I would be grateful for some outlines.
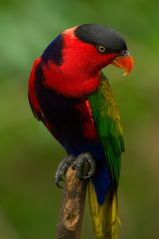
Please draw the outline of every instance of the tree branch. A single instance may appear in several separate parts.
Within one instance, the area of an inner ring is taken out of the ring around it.
[[[80,180],[76,175],[76,170],[75,170],[70,167],[67,171],[65,179],[65,183],[63,195],[63,201],[60,214],[59,222],[57,226],[57,239],[80,239],[82,221],[83,217],[84,208],[86,193],[86,188],[88,180]],[[83,166],[83,175],[87,175],[89,169],[89,165],[86,161]]]

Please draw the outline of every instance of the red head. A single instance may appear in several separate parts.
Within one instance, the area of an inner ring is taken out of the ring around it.
[[[99,85],[99,78],[100,70],[104,67],[114,62],[114,64],[122,68],[124,67],[127,71],[130,71],[132,67],[132,58],[128,53],[126,44],[124,40],[120,34],[113,30],[100,25],[90,24],[85,24],[83,25],[66,30],[53,41],[46,49],[43,54],[41,58],[42,62],[41,61],[44,78],[44,83],[46,87],[52,88],[61,94],[67,97],[73,97],[77,98],[86,96],[94,92]]]

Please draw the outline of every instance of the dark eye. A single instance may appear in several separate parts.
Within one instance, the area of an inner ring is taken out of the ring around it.
[[[105,53],[106,52],[106,48],[104,46],[100,45],[101,46],[97,46],[98,51],[102,53]]]
[[[123,50],[120,54],[120,55],[125,56],[129,55],[131,54],[127,51],[129,50]]]

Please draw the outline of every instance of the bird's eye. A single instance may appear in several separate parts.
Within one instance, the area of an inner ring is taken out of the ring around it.
[[[97,47],[98,51],[102,53],[105,53],[106,52],[106,48],[103,46],[101,45]]]
[[[129,50],[123,50],[120,54],[120,55],[125,56],[129,55],[131,54],[127,51]]]

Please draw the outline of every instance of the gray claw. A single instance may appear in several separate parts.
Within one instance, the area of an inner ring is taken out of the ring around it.
[[[62,188],[63,188],[60,184],[61,181],[63,181],[63,177],[65,174],[68,168],[71,166],[75,159],[72,155],[71,155],[67,157],[62,160],[58,166],[57,170],[55,174],[55,182],[57,187]]]
[[[59,184],[63,181],[63,178],[62,178],[58,180],[55,179],[56,186],[61,189],[64,187]]]
[[[86,152],[87,153],[83,153],[79,155],[76,159],[73,164],[73,168],[75,168],[77,172],[76,173],[77,177],[80,179],[87,179],[93,176],[94,175],[96,166],[95,161],[90,153]],[[84,175],[83,168],[83,166],[86,161],[89,165],[89,170],[87,174],[88,175]]]

